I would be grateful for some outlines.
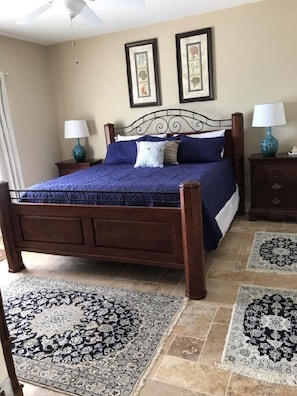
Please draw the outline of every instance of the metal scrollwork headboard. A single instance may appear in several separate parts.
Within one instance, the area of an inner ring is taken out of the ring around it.
[[[221,128],[230,128],[231,124],[231,119],[222,119],[218,120],[209,118],[199,113],[190,110],[180,109],[165,109],[152,112],[141,117],[136,120],[128,126],[115,126],[114,130],[116,135],[119,134],[130,135],[161,134],[165,133],[168,134],[184,132],[199,132]]]

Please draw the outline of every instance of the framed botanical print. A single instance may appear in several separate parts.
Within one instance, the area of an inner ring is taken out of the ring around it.
[[[214,100],[213,82],[213,67],[212,44],[212,34],[211,27],[199,30],[176,34],[176,46],[177,66],[180,103],[196,101]]]
[[[160,88],[158,61],[158,56],[157,39],[149,39],[125,44],[125,49],[127,69],[128,87],[129,91],[130,107],[140,107],[161,105]]]

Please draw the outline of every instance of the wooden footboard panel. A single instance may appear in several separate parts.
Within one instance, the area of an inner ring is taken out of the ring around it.
[[[173,208],[149,208],[93,206],[18,204],[12,204],[12,214],[16,245],[18,249],[39,252],[88,257],[95,257],[99,259],[127,262],[135,262],[143,264],[152,264],[183,268],[183,257],[180,210]]]
[[[204,264],[204,249],[200,184],[196,182],[186,182],[180,186],[181,208],[164,208],[75,205],[12,203],[7,182],[0,182],[0,223],[10,272],[18,272],[24,268],[21,251],[27,251],[63,255],[95,258],[103,260],[175,268],[183,268],[185,273],[186,295],[192,299],[203,299],[206,295]]]

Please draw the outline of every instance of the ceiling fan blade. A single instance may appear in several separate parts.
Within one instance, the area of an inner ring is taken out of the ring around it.
[[[37,18],[39,16],[45,12],[53,6],[53,1],[52,1],[43,5],[32,12],[26,16],[22,18],[18,21],[15,23],[20,24],[26,24],[31,22]]]
[[[85,4],[82,9],[79,15],[81,15],[86,21],[86,22],[95,27],[101,26],[103,22],[95,12],[86,4]]]

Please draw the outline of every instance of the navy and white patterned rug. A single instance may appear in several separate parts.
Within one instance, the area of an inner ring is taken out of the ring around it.
[[[262,271],[264,272],[268,271],[281,272],[297,272],[297,234],[285,233],[261,232],[256,232],[247,265],[248,270]]]
[[[241,285],[234,308],[223,355],[221,368],[249,377],[269,382],[297,386],[297,290],[288,290],[245,285]]]
[[[74,395],[89,396],[127,396],[139,388],[145,374],[165,335],[168,335],[173,324],[187,301],[180,297],[121,289],[105,288],[94,285],[52,279],[24,276],[2,289],[2,293],[8,328],[13,341],[13,354],[17,375],[20,380]]]

